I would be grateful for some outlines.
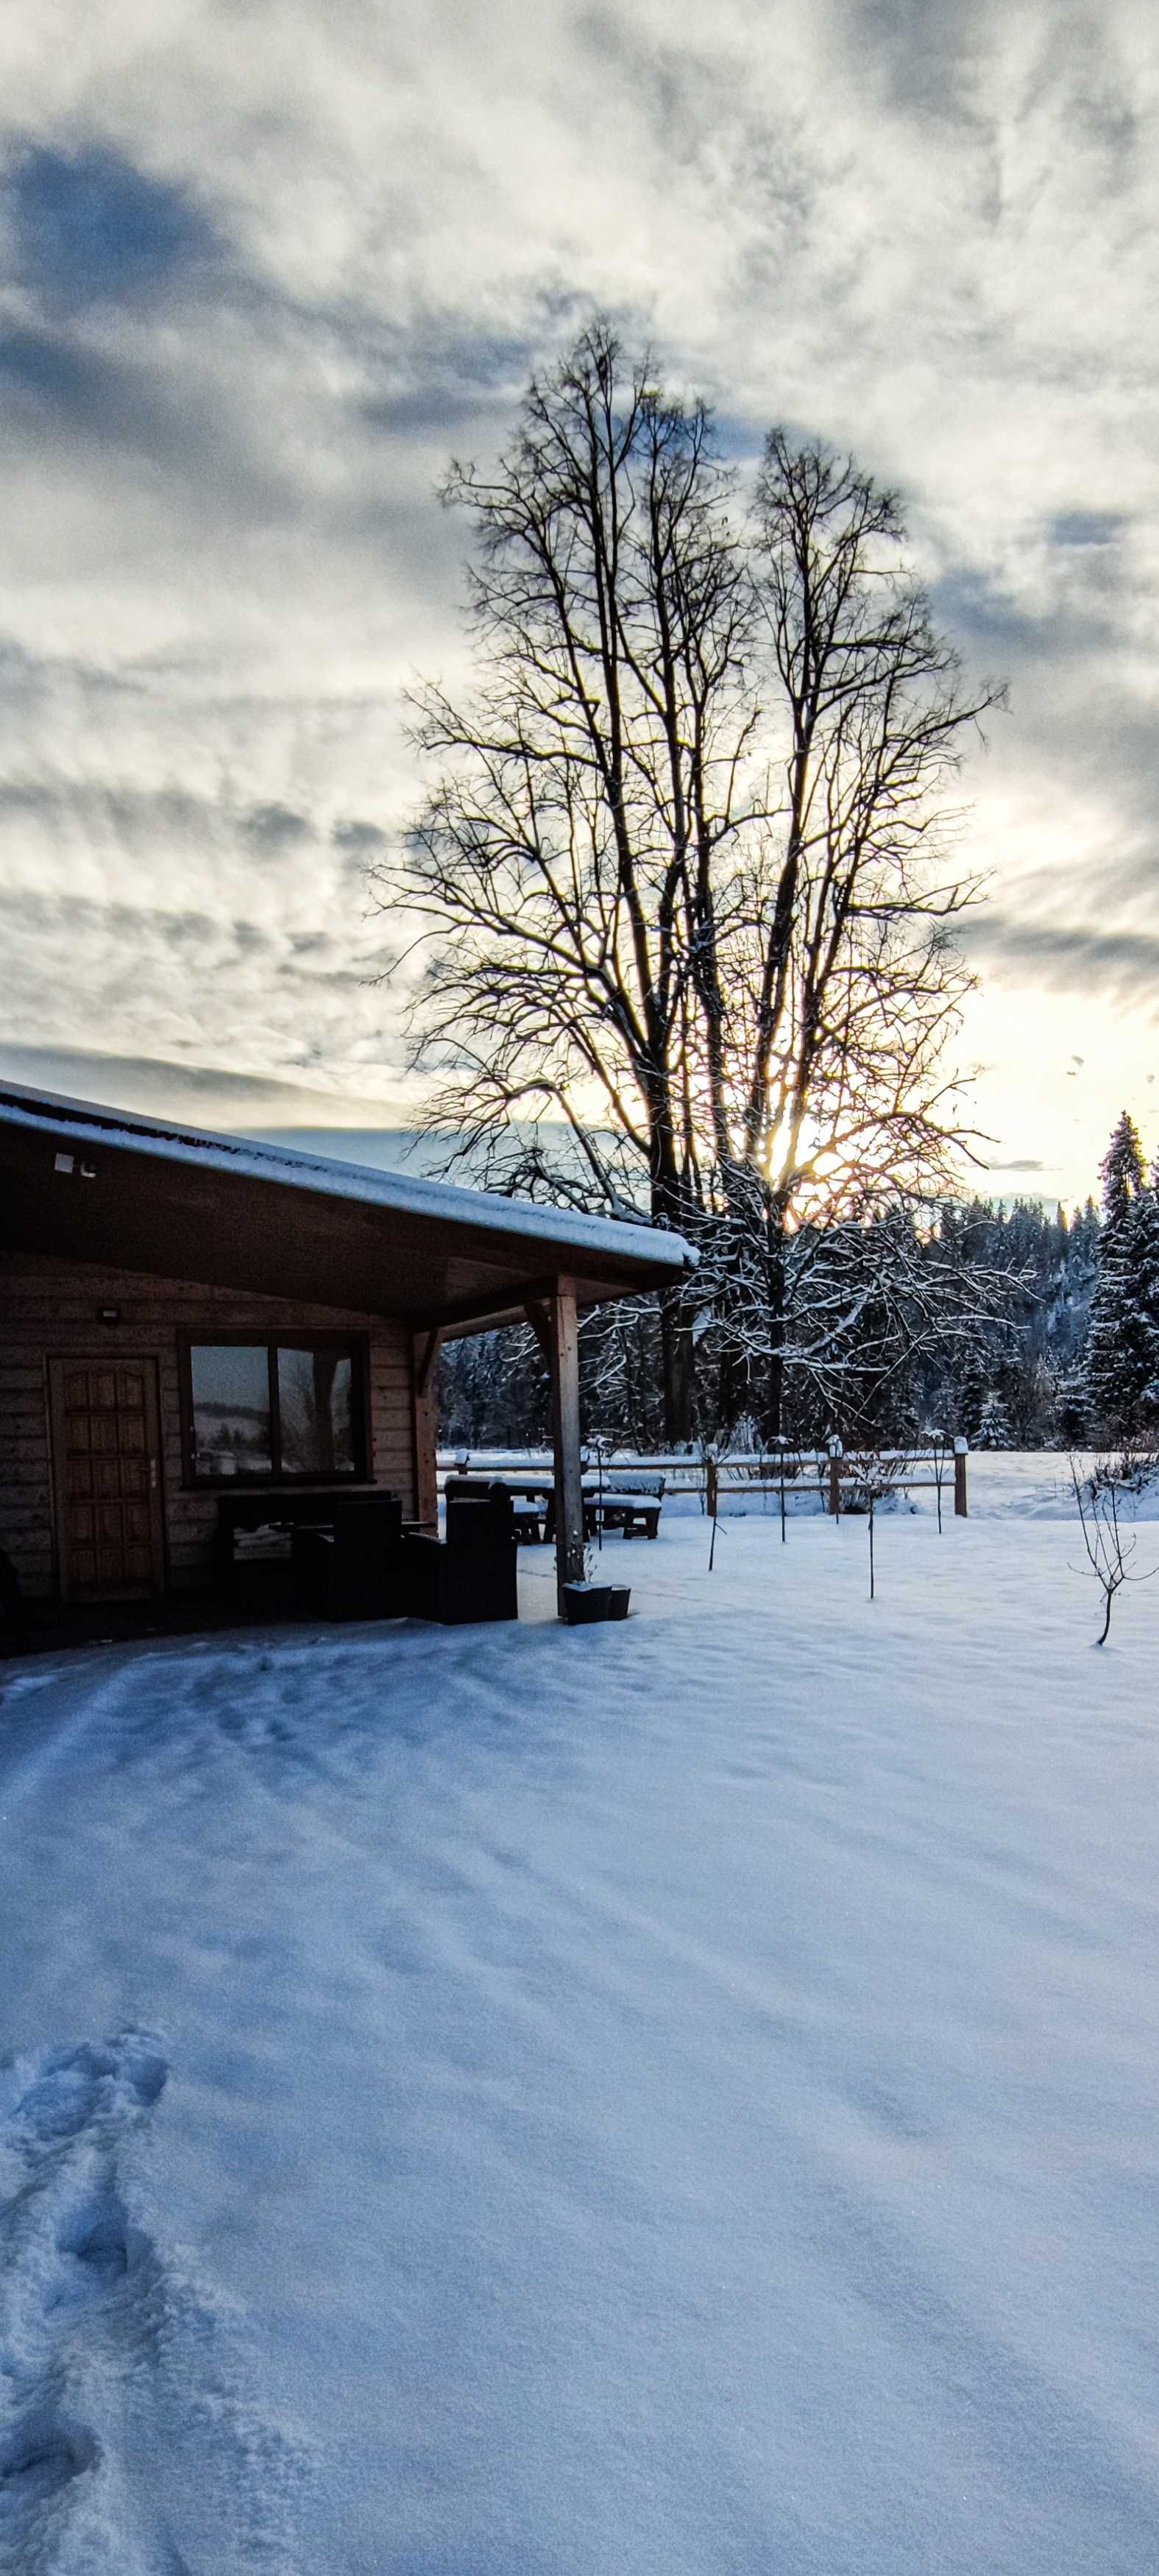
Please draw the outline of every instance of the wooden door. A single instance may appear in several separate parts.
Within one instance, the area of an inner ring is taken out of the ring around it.
[[[78,1601],[140,1597],[162,1589],[164,1567],[158,1396],[155,1360],[117,1356],[115,1360],[55,1357],[49,1361],[53,1432],[56,1519],[62,1599]]]

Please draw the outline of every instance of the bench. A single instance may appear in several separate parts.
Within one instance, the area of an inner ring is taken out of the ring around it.
[[[328,1489],[233,1492],[218,1497],[214,1552],[218,1589],[235,1607],[292,1611],[304,1607],[324,1615],[373,1617],[399,1614],[380,1608],[325,1608],[328,1599],[384,1599],[381,1565],[398,1554],[402,1503],[382,1486],[354,1491],[332,1486]]]
[[[584,1480],[583,1493],[585,1538],[619,1529],[626,1539],[641,1534],[653,1541],[657,1536],[666,1480],[664,1476],[617,1468],[613,1465],[603,1486],[589,1478]]]

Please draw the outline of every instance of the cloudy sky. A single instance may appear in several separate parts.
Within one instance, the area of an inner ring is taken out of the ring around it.
[[[916,553],[970,668],[1009,677],[1012,705],[968,770],[970,855],[992,873],[970,946],[982,982],[964,1051],[987,1067],[976,1098],[997,1189],[1083,1194],[1124,1100],[1159,1149],[1159,438],[1156,434],[1159,21],[1139,0],[714,0],[621,0],[610,8],[541,0],[280,0],[42,0],[5,21],[0,196],[0,978],[0,1071],[237,1129],[397,1131],[413,1112],[392,1003],[373,980],[390,925],[367,911],[363,871],[414,789],[398,717],[408,678],[457,668],[460,528],[431,498],[448,451],[485,456],[505,435],[525,377],[597,304],[655,343],[673,381],[711,395],[742,461],[774,417],[845,444],[906,494]]]

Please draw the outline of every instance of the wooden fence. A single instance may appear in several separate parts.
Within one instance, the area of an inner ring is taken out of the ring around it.
[[[761,1493],[786,1501],[799,1494],[818,1495],[829,1514],[839,1517],[843,1510],[861,1510],[893,1493],[908,1493],[919,1490],[953,1493],[955,1516],[968,1516],[966,1442],[921,1450],[845,1451],[835,1446],[823,1451],[778,1453],[763,1458],[736,1457],[705,1460],[704,1497],[706,1511],[715,1518],[723,1496]]]
[[[584,1452],[585,1477],[597,1475],[611,1485],[618,1470],[664,1474],[668,1492],[694,1492],[708,1516],[716,1518],[722,1498],[736,1496],[774,1496],[786,1505],[796,1495],[819,1496],[829,1514],[861,1510],[889,1494],[928,1490],[952,1495],[955,1516],[967,1517],[967,1442],[960,1437],[910,1450],[845,1450],[835,1444],[823,1450],[782,1449],[763,1455],[748,1452],[722,1456],[685,1452],[640,1456],[604,1450],[590,1442]],[[551,1470],[551,1453],[459,1450],[438,1452],[440,1485],[448,1472],[500,1477]]]

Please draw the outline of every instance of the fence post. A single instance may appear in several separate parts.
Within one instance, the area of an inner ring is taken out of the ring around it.
[[[959,1434],[954,1441],[954,1503],[955,1517],[968,1517],[967,1492],[967,1464],[968,1444],[965,1438]]]
[[[840,1518],[841,1502],[840,1479],[840,1463],[842,1455],[842,1445],[839,1440],[832,1440],[829,1445],[828,1486],[828,1511],[831,1516]]]
[[[706,1504],[707,1516],[714,1520],[717,1518],[719,1469],[715,1459],[709,1458],[706,1465]]]

